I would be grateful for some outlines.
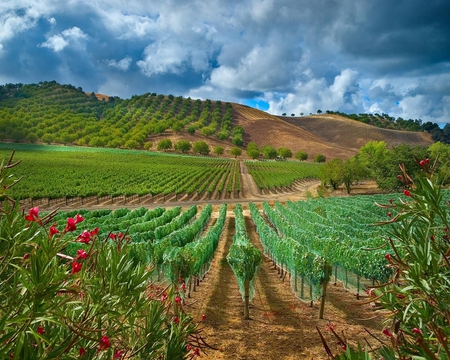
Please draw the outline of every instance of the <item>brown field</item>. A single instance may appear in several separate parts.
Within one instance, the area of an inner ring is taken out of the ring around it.
[[[270,145],[277,149],[281,147],[288,147],[294,154],[300,150],[307,152],[311,160],[318,152],[324,154],[328,159],[339,158],[344,159],[354,156],[361,146],[370,141],[386,141],[388,148],[404,143],[412,145],[419,145],[428,146],[432,144],[431,136],[427,133],[411,132],[383,129],[339,116],[335,115],[317,115],[306,117],[277,117],[256,109],[241,105],[233,104],[234,116],[237,125],[243,126],[245,130],[245,142],[254,141],[259,147]]]

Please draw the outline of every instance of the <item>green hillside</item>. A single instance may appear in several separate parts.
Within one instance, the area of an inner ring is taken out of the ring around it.
[[[148,93],[124,100],[117,97],[105,97],[102,101],[93,93],[85,93],[82,89],[69,85],[61,85],[53,81],[27,85],[17,84],[9,84],[0,87],[0,141],[56,143],[116,148],[143,148],[149,136],[163,133],[169,129],[176,132],[186,129],[190,134],[198,132],[206,136],[215,136],[222,140],[227,140],[230,136],[232,128],[231,103],[224,104],[220,101],[201,100]]]

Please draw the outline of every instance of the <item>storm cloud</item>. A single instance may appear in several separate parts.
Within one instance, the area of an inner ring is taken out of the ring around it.
[[[174,0],[159,2],[104,0],[73,0],[66,2],[51,0],[7,0],[0,3],[0,83],[27,83],[54,80],[79,86],[86,90],[124,97],[150,92],[232,101],[247,104],[267,104],[269,113],[315,113],[318,109],[358,113],[365,112],[387,113],[395,117],[419,119],[444,124],[449,122],[450,108],[450,3],[445,0],[381,0],[377,1],[361,0],[264,0],[238,1],[212,0],[207,2]]]

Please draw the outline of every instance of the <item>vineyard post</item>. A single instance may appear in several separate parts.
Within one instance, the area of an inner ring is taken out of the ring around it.
[[[296,292],[298,291],[297,280],[297,268],[295,268],[294,273],[294,291]]]
[[[336,264],[335,269],[335,276],[334,274],[335,280],[334,284],[336,287],[337,283],[337,273],[338,267]]]
[[[303,300],[304,296],[304,277],[302,274],[301,279],[301,294],[300,296]]]
[[[313,290],[311,282],[309,284],[310,300],[310,307],[313,307],[313,301],[314,303],[313,294]]]
[[[250,319],[249,314],[249,280],[247,279],[245,279],[244,284],[244,318],[245,320],[249,320]]]
[[[326,297],[326,293],[327,287],[330,277],[332,273],[332,266],[331,266],[326,263],[324,265],[324,276],[322,280],[322,290],[320,307],[319,314],[319,319],[323,319],[324,310]]]

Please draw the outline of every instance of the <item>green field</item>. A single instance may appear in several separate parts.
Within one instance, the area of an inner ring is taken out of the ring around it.
[[[10,190],[10,196],[17,199],[32,198],[36,199],[43,198],[102,196],[109,195],[116,196],[123,195],[127,196],[132,195],[183,193],[226,191],[224,184],[228,183],[231,192],[237,188],[233,184],[236,161],[232,159],[223,159],[208,157],[187,156],[134,150],[125,150],[61,146],[28,145],[16,144],[0,144],[0,158],[4,159],[9,157],[15,148],[14,160],[23,162],[13,170],[16,177],[24,176],[22,180]]]

